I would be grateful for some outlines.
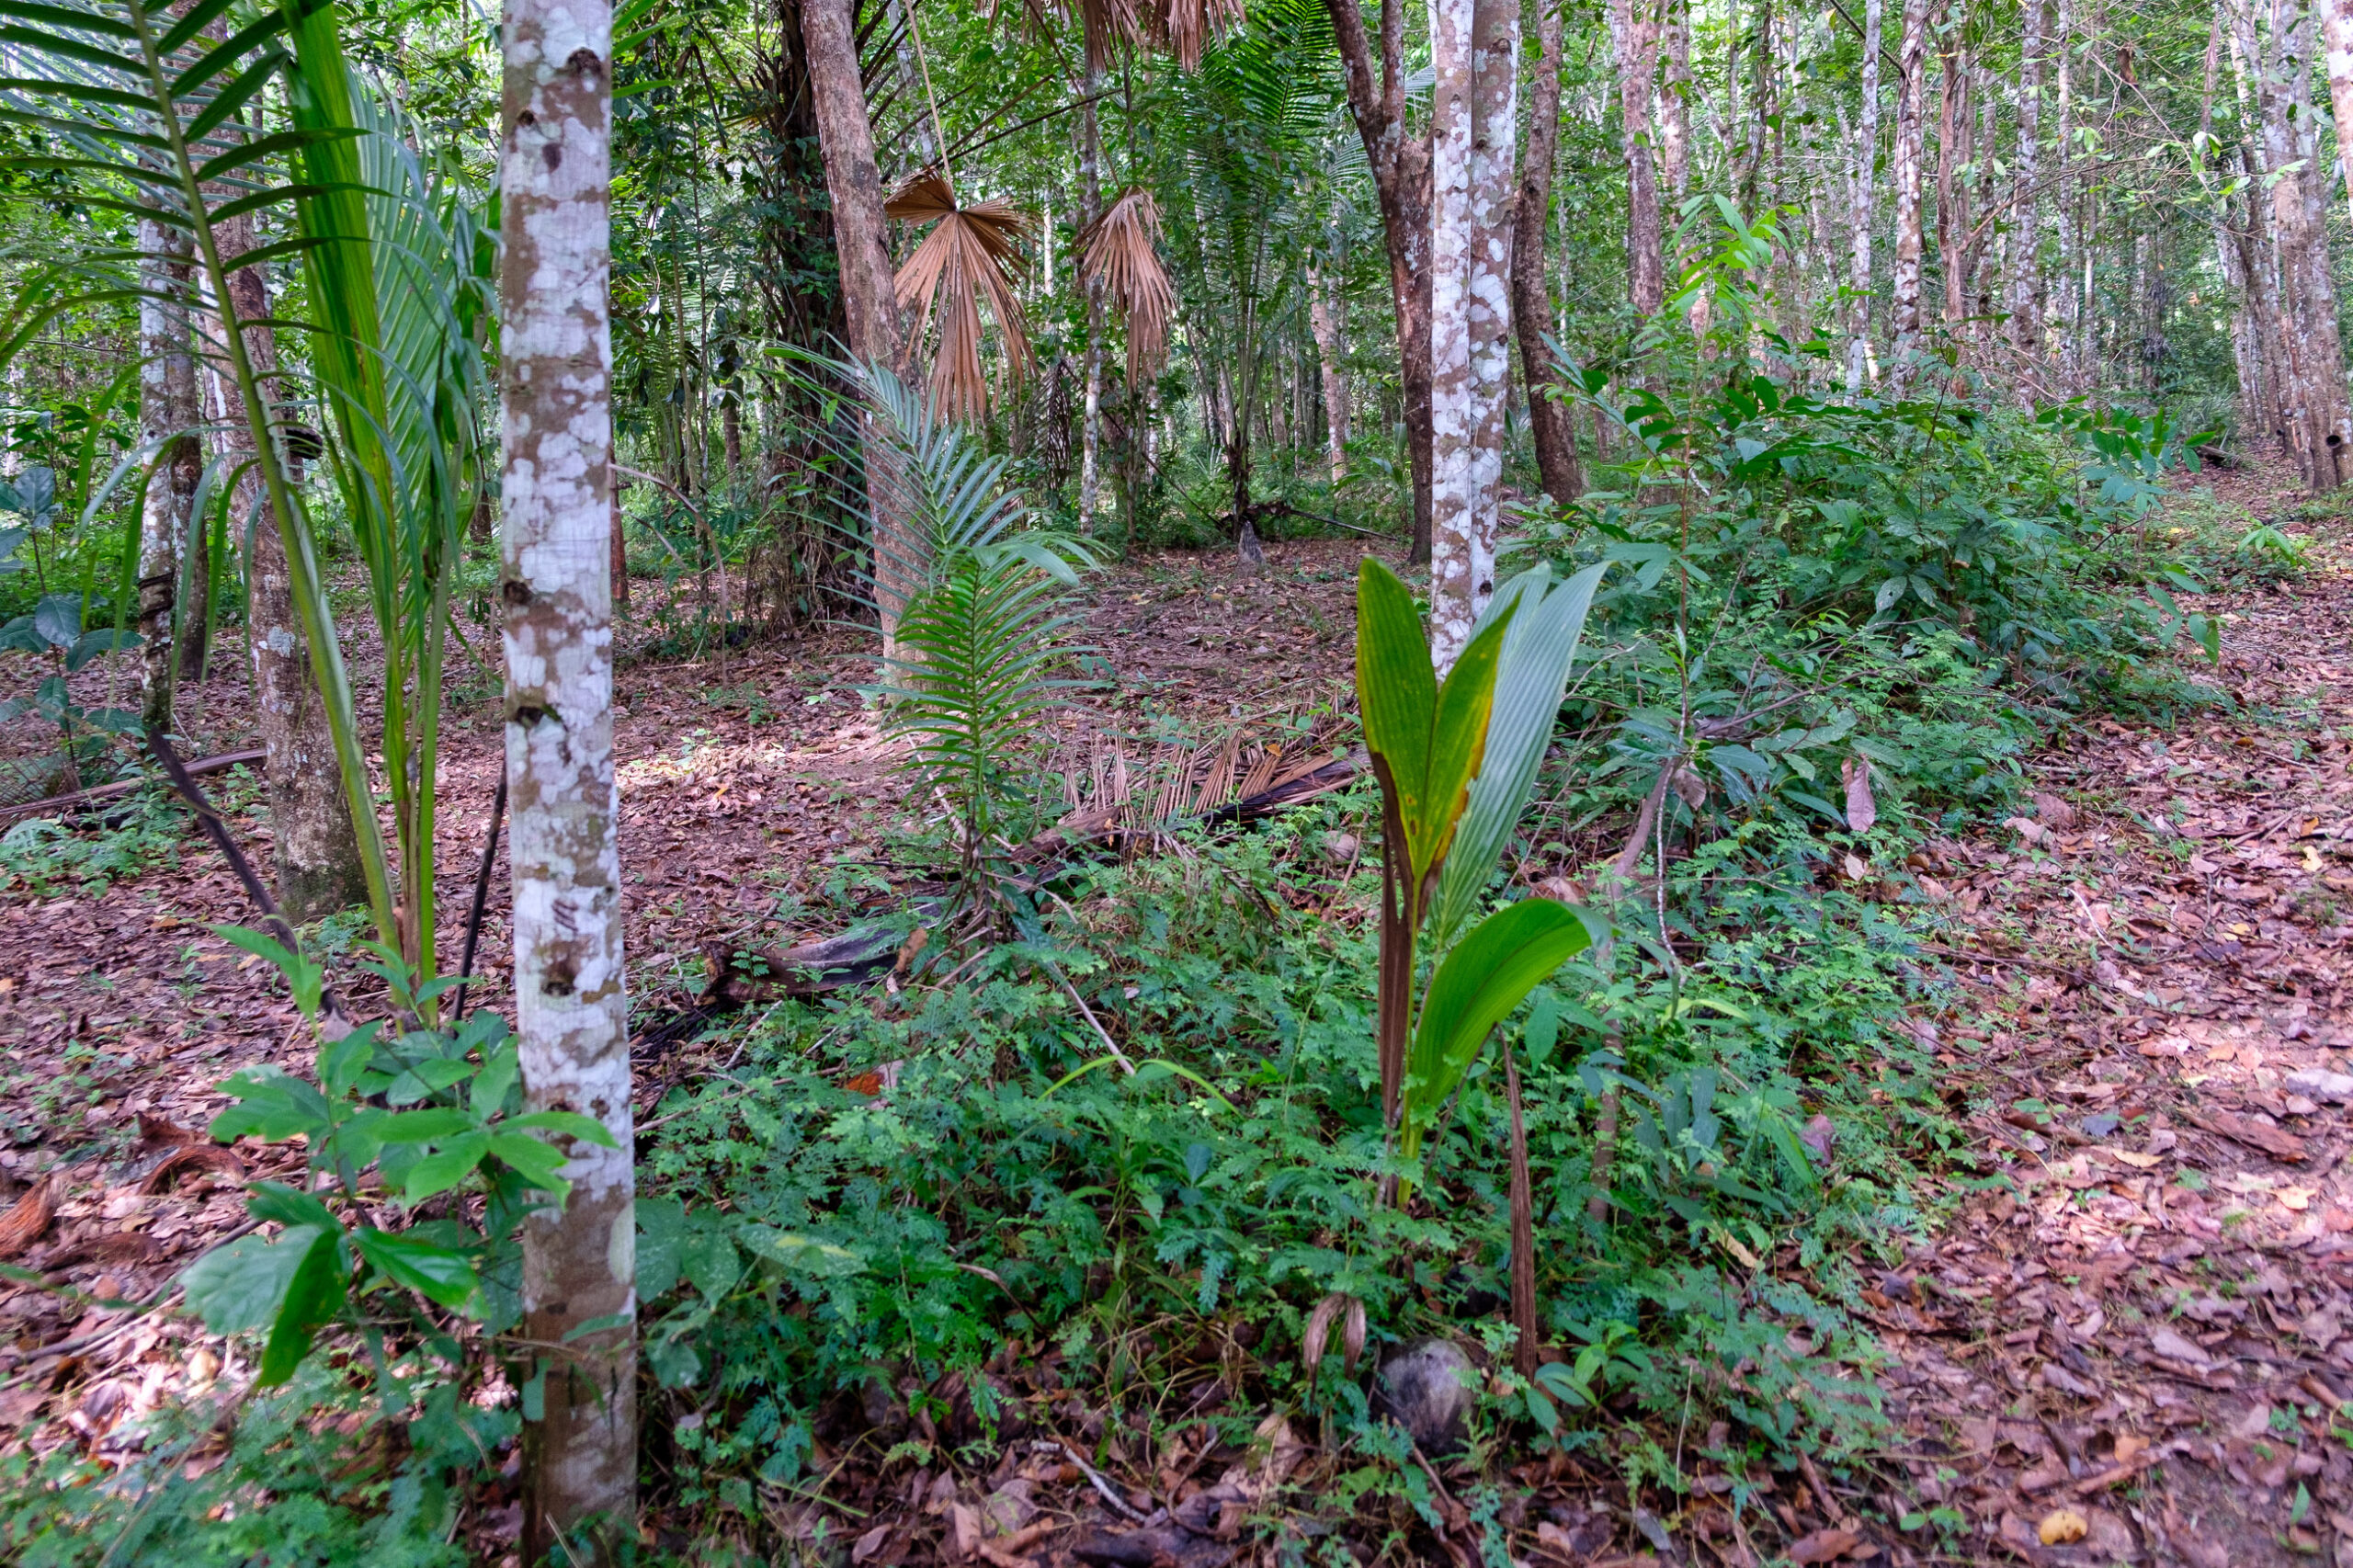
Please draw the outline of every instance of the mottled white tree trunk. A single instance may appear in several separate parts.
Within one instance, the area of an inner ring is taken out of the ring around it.
[[[1100,504],[1102,407],[1105,360],[1104,342],[1108,323],[1103,286],[1098,279],[1086,282],[1086,342],[1084,358],[1084,397],[1082,412],[1078,518],[1082,531],[1090,526]],[[1100,135],[1095,100],[1101,91],[1101,72],[1090,62],[1082,79],[1083,97],[1079,116],[1080,141],[1079,165],[1082,232],[1099,218],[1103,211]]]
[[[1895,228],[1891,297],[1892,371],[1899,386],[1910,379],[1910,359],[1920,349],[1922,330],[1923,172],[1925,140],[1925,84],[1930,0],[1905,0],[1898,54],[1898,98],[1893,164],[1895,194]]]
[[[567,1203],[535,1213],[523,1229],[525,1336],[551,1350],[527,1495],[525,1561],[542,1562],[559,1536],[596,1517],[608,1543],[633,1527],[636,1476],[633,1167],[611,702],[609,211],[610,0],[506,0],[503,31],[502,194],[503,599],[517,1022],[528,1107],[585,1113],[606,1125],[618,1149],[572,1144]],[[572,1338],[580,1324],[613,1317],[620,1324]]]
[[[1860,101],[1852,179],[1851,247],[1848,282],[1850,290],[1847,388],[1850,396],[1860,395],[1869,356],[1876,163],[1879,135],[1879,73],[1882,27],[1882,0],[1866,0],[1860,77]]]
[[[1433,441],[1431,632],[1433,664],[1443,673],[1458,656],[1493,590],[1505,396],[1508,387],[1510,244],[1515,216],[1515,147],[1518,0],[1437,0],[1432,8],[1434,85],[1432,121],[1432,410]]]
[[[1627,231],[1629,297],[1637,312],[1645,317],[1654,315],[1664,302],[1665,285],[1661,210],[1656,168],[1652,148],[1656,72],[1662,28],[1653,6],[1630,0],[1608,0],[1605,9],[1617,59],[1622,142],[1628,173]]]
[[[2073,0],[2055,0],[2052,44],[2056,53],[2054,115],[2052,176],[2055,192],[2051,210],[2057,288],[2049,291],[2044,328],[2054,361],[2058,390],[2064,396],[2080,390],[2075,349],[2076,237],[2072,153],[2075,16]]]
[[[137,586],[137,630],[142,641],[142,715],[144,724],[167,731],[172,727],[175,687],[175,610],[196,488],[203,467],[200,442],[188,432],[201,423],[189,308],[193,262],[193,241],[186,230],[144,220],[139,226],[140,269],[141,435],[142,444],[158,443],[142,507]]]
[[[1350,435],[1349,391],[1344,367],[1338,291],[1320,269],[1311,273],[1311,327],[1318,352],[1325,412],[1327,457],[1332,482],[1336,485],[1347,476],[1347,445]]]

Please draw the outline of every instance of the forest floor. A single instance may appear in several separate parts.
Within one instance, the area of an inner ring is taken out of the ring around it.
[[[2038,812],[1926,857],[1906,874],[1944,927],[1928,949],[1959,983],[1932,1039],[1981,1169],[2005,1174],[1864,1295],[1884,1358],[1875,1373],[1898,1434],[1870,1484],[1693,1471],[1694,1488],[1661,1561],[2252,1564],[2353,1561],[2353,525],[2322,522],[2309,573],[2222,602],[2226,702],[2161,731],[2099,719],[2061,736],[2031,763]],[[17,1443],[125,1456],[145,1413],[212,1386],[225,1350],[184,1318],[100,1304],[146,1301],[244,1217],[235,1168],[175,1151],[224,1104],[211,1086],[243,1064],[307,1065],[310,1052],[277,980],[204,927],[250,917],[222,859],[192,835],[105,886],[17,884],[0,900],[0,1201],[34,1189],[0,1230],[0,1250],[68,1289],[0,1288],[0,1427]],[[628,946],[640,1020],[688,1006],[708,949],[825,935],[848,903],[891,898],[890,819],[907,811],[890,748],[851,687],[872,676],[861,639],[845,631],[691,662],[623,654],[617,677]],[[1242,723],[1331,710],[1349,690],[1356,540],[1277,544],[1255,580],[1224,555],[1150,557],[1107,575],[1092,596],[1088,634],[1119,686],[1057,716],[1061,736],[1209,737]],[[1074,1467],[1008,1454],[997,1475],[877,1506],[862,1562],[955,1557],[961,1517],[1017,1489],[1024,1509],[1105,1523]],[[1658,1528],[1602,1469],[1523,1466],[1519,1546],[1527,1562],[1642,1562]],[[461,923],[499,761],[499,719],[486,682],[445,732],[439,848],[444,931]],[[241,746],[242,682],[220,678],[190,694],[184,722],[198,751]],[[2266,518],[2293,496],[2261,470],[2206,480]],[[217,792],[257,848],[267,829],[250,781],[226,778]],[[495,987],[506,972],[504,910],[494,899],[477,969]],[[696,1066],[693,1047],[645,1064],[644,1098]],[[1224,1562],[1207,1535],[1188,1538],[1188,1568]],[[292,1168],[247,1148],[244,1176]],[[1041,1532],[1037,1562],[1074,1560]]]

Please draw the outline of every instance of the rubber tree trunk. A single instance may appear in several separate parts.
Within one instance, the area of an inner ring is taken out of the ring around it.
[[[2075,352],[2075,314],[2076,219],[2073,169],[2075,10],[2073,0],[2054,0],[2052,44],[2055,53],[2054,117],[2051,175],[2054,197],[2051,210],[2056,288],[2048,292],[2044,327],[2058,391],[2063,397],[2082,391]]]
[[[137,630],[142,641],[142,713],[143,725],[172,730],[176,676],[176,612],[196,487],[202,471],[201,443],[193,432],[200,418],[189,309],[194,245],[187,231],[144,221],[139,227],[142,294],[139,308],[141,347],[141,435],[142,443],[160,443],[142,505],[137,588]]]
[[[1898,97],[1893,167],[1895,194],[1895,230],[1891,293],[1892,369],[1900,386],[1910,380],[1910,361],[1922,347],[1923,182],[1926,65],[1929,27],[1929,0],[1904,0],[1898,59]]]
[[[1311,274],[1311,329],[1317,347],[1325,415],[1327,456],[1331,481],[1336,485],[1346,479],[1347,471],[1347,445],[1350,437],[1350,412],[1348,388],[1345,370],[1340,316],[1340,297],[1328,276],[1320,269]]]
[[[2339,154],[2338,167],[2341,176],[2353,168],[2353,0],[2320,0],[2327,78],[2329,82]],[[2345,187],[2348,204],[2353,204],[2353,177],[2347,177]]]
[[[1655,11],[1648,4],[1633,4],[1631,0],[1608,0],[1608,11],[1617,60],[1622,141],[1628,177],[1627,234],[1629,297],[1637,312],[1646,318],[1656,313],[1664,302],[1665,279],[1659,191],[1652,150],[1654,85],[1659,52],[1660,28]]]
[[[284,540],[258,470],[249,468],[239,482],[233,506],[233,537],[248,540],[247,624],[279,904],[291,924],[300,925],[367,901],[367,886],[325,708],[314,684],[308,644],[295,610]],[[245,349],[266,399],[282,405],[266,267],[234,266],[253,246],[251,218],[239,214],[215,226],[216,242],[228,274],[230,305],[243,327]],[[248,421],[233,415],[223,422],[233,463],[253,452]],[[238,394],[233,382],[223,388],[224,403],[234,409]]]
[[[2270,181],[2270,223],[2277,251],[2280,301],[2278,322],[2283,427],[2310,489],[2319,493],[2345,483],[2353,418],[2348,418],[2334,288],[2329,273],[2324,205],[2313,165],[2316,149],[2309,102],[2310,17],[2296,0],[2272,0],[2268,36],[2263,40],[2257,90],[2263,130],[2265,177]]]
[[[1879,71],[1881,50],[1882,0],[1866,0],[1860,75],[1860,99],[1851,188],[1848,324],[1847,387],[1849,396],[1859,396],[1868,368],[1871,292],[1875,180],[1880,123]],[[2040,0],[2027,0],[2030,10]]]
[[[1559,367],[1543,336],[1552,314],[1546,278],[1545,239],[1552,175],[1558,149],[1563,27],[1557,0],[1537,0],[1540,58],[1531,85],[1527,142],[1522,157],[1512,241],[1512,322],[1518,342],[1530,430],[1543,490],[1563,507],[1577,499],[1585,489],[1569,403],[1545,391],[1565,385]]]
[[[1458,656],[1494,589],[1502,457],[1503,407],[1508,388],[1510,256],[1516,213],[1514,161],[1519,0],[1438,0],[1432,6],[1433,373],[1433,541],[1430,585],[1432,658],[1442,674]]]
[[[882,193],[854,29],[853,0],[803,0],[801,25],[832,213],[848,347],[858,358],[905,371],[905,343],[887,244]],[[904,606],[926,569],[918,538],[904,526],[891,457],[879,442],[868,441],[865,455],[873,531],[874,590],[885,660],[897,657],[896,628]]]
[[[501,335],[503,414],[502,562],[516,1020],[528,1108],[583,1113],[604,1124],[617,1148],[568,1140],[568,1199],[527,1219],[522,1233],[524,1335],[545,1350],[544,1418],[532,1428],[526,1495],[525,1562],[574,1560],[561,1541],[588,1524],[599,1555],[633,1530],[637,1471],[632,1127],[613,750],[610,573],[611,350],[609,331],[611,30],[610,0],[506,0],[503,35]]]
[[[1340,53],[1351,114],[1366,149],[1382,219],[1399,349],[1401,392],[1414,489],[1414,530],[1409,560],[1427,562],[1431,551],[1433,466],[1429,315],[1431,300],[1429,152],[1426,142],[1411,134],[1407,112],[1404,0],[1381,0],[1378,66],[1358,0],[1325,0]]]
[[[1659,100],[1659,171],[1665,185],[1664,198],[1676,208],[1689,192],[1691,154],[1690,100],[1694,90],[1688,0],[1664,0],[1662,89]],[[1554,111],[1557,135],[1557,107]]]
[[[2040,106],[2045,69],[2042,0],[2024,0],[2015,165],[2018,197],[2013,209],[2014,232],[2010,256],[2009,300],[2011,343],[2018,363],[2018,384],[2021,401],[2031,401],[2040,391],[2041,316],[2040,157]]]
[[[1937,231],[1942,289],[1942,315],[1947,327],[1958,335],[1959,326],[1966,316],[1966,271],[1961,252],[1965,224],[1958,171],[1968,154],[1963,143],[1968,122],[1966,96],[1968,74],[1960,39],[1945,39],[1940,49],[1940,101],[1937,178]]]

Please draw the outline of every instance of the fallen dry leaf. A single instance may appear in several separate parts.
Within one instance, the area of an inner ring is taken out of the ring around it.
[[[5,1216],[0,1216],[0,1258],[15,1256],[37,1241],[45,1233],[54,1215],[55,1208],[51,1177],[44,1177],[25,1193]]]
[[[2302,1211],[2307,1210],[2316,1195],[2316,1189],[2309,1187],[2290,1187],[2279,1189],[2276,1195],[2282,1207],[2293,1211]]]
[[[2089,1524],[2083,1515],[2075,1509],[2063,1507],[2053,1510],[2043,1517],[2038,1527],[2037,1535],[2042,1544],[2052,1546],[2070,1544],[2082,1540],[2089,1533]]]
[[[2160,1324],[2150,1335],[2151,1348],[2158,1357],[2191,1367],[2202,1371],[2212,1364],[2203,1349],[2174,1329]]]
[[[2108,1156],[2137,1169],[2151,1169],[2162,1164],[2162,1157],[2154,1154],[2132,1151],[2109,1149],[2104,1152]]]
[[[1831,1562],[1861,1543],[1863,1539],[1858,1530],[1841,1528],[1828,1528],[1804,1536],[1790,1544],[1788,1554],[1790,1562],[1801,1566]]]

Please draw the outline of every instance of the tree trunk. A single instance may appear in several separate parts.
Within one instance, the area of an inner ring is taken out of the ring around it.
[[[2048,297],[2045,330],[2055,362],[2056,387],[2063,397],[2081,391],[2077,364],[2075,307],[2077,296],[2074,282],[2077,258],[2072,146],[2074,126],[2073,53],[2075,36],[2074,0],[2056,0],[2052,43],[2056,52],[2056,70],[2052,162],[2053,201],[2052,205],[2055,270],[2059,285]]]
[[[1099,279],[1089,279],[1086,286],[1086,317],[1078,510],[1079,528],[1089,531],[1099,506],[1105,336],[1108,325],[1104,290]],[[1100,135],[1095,99],[1101,90],[1101,72],[1091,63],[1095,51],[1090,47],[1078,117],[1080,135],[1079,162],[1081,233],[1095,222],[1103,211]]]
[[[2040,116],[2045,62],[2043,0],[2025,0],[2015,162],[2017,189],[2021,193],[2012,212],[2009,295],[2011,342],[2018,362],[2018,388],[2022,400],[2030,402],[2040,392]]]
[[[2339,152],[2338,173],[2345,180],[2348,203],[2353,203],[2353,0],[2319,0],[2325,38],[2326,74],[2329,82]]]
[[[637,1466],[633,1164],[610,660],[611,364],[608,298],[611,10],[608,0],[507,0],[504,19],[501,307],[503,436],[502,540],[516,1018],[527,1108],[588,1114],[604,1125],[619,1147],[608,1150],[568,1139],[567,1201],[532,1213],[522,1229],[524,1336],[544,1350],[544,1414],[531,1443],[523,1545],[526,1562],[574,1560],[558,1541],[591,1520],[601,1523],[600,1557],[633,1530]],[[583,1324],[619,1322],[583,1335]]]
[[[1427,562],[1431,553],[1433,452],[1431,417],[1430,301],[1430,176],[1427,145],[1409,133],[1403,0],[1381,0],[1378,74],[1358,0],[1326,0],[1344,70],[1350,111],[1367,152],[1383,222],[1400,356],[1400,381],[1415,498],[1414,533],[1408,559]]]
[[[1317,347],[1325,414],[1327,456],[1332,483],[1336,485],[1347,476],[1347,445],[1350,436],[1350,412],[1347,384],[1343,363],[1338,291],[1327,275],[1319,269],[1310,275],[1310,325]]]
[[[141,436],[143,442],[160,442],[142,506],[137,587],[137,630],[142,640],[142,724],[168,732],[173,726],[176,668],[175,621],[176,614],[195,493],[203,468],[200,442],[191,432],[200,422],[189,310],[194,244],[187,231],[144,221],[138,229],[143,295],[139,305],[141,345]]]
[[[1967,124],[1966,89],[1968,75],[1959,38],[1947,40],[1940,54],[1940,101],[1937,186],[1938,201],[1937,228],[1943,301],[1943,320],[1955,334],[1967,314],[1965,271],[1961,251],[1966,222],[1956,170],[1967,155],[1963,144]]]
[[[1608,11],[1617,57],[1622,144],[1628,171],[1627,232],[1629,297],[1637,313],[1646,318],[1655,314],[1664,303],[1665,279],[1660,202],[1651,146],[1654,92],[1653,80],[1657,65],[1660,28],[1653,7],[1628,0],[1608,0]]]
[[[1432,659],[1442,675],[1458,656],[1493,590],[1504,399],[1508,379],[1509,277],[1519,0],[1437,0],[1432,8],[1433,101],[1431,135],[1433,287],[1431,335],[1434,461],[1430,614]]]
[[[848,347],[858,358],[904,373],[906,347],[887,245],[881,187],[865,98],[854,28],[853,0],[803,0],[802,30],[833,218]],[[926,571],[918,542],[904,524],[890,453],[870,440],[865,449],[866,478],[873,531],[874,591],[885,662],[897,656],[896,630],[900,617]]]
[[[290,922],[298,926],[368,900],[366,881],[324,703],[315,690],[307,641],[294,608],[285,543],[259,470],[249,468],[238,483],[232,515],[237,528],[249,529],[247,633],[269,807],[278,903]],[[229,305],[243,328],[247,355],[264,398],[275,406],[282,404],[265,267],[234,266],[253,246],[251,217],[240,214],[215,226],[216,243],[228,275]],[[233,463],[254,450],[250,424],[235,413],[240,393],[230,381],[222,385],[227,445]]]
[[[2267,150],[2276,181],[2271,189],[2284,291],[2283,327],[2294,338],[2288,359],[2297,382],[2298,439],[2308,485],[2315,493],[2334,490],[2353,475],[2353,408],[2348,408],[2339,324],[2327,249],[2325,187],[2319,174],[2317,130],[2310,97],[2313,19],[2302,0],[2273,0],[2266,128]]]
[[[1559,0],[1536,0],[1540,54],[1531,89],[1527,143],[1522,159],[1512,253],[1512,316],[1518,340],[1531,434],[1543,490],[1558,506],[1566,506],[1584,494],[1584,484],[1569,403],[1546,392],[1564,383],[1543,335],[1552,313],[1545,275],[1545,244],[1552,175],[1558,151],[1563,33]]]
[[[1860,104],[1853,176],[1849,287],[1849,337],[1846,385],[1850,397],[1860,395],[1868,365],[1872,275],[1872,252],[1879,116],[1879,74],[1882,26],[1882,0],[1866,0],[1860,74]]]
[[[1891,298],[1892,370],[1899,388],[1911,381],[1911,360],[1920,351],[1922,332],[1923,181],[1925,120],[1925,69],[1930,21],[1930,0],[1904,0],[1898,59],[1898,104],[1893,163],[1895,191],[1895,229]]]
[[[1689,102],[1693,89],[1688,0],[1665,0],[1663,89],[1659,98],[1659,164],[1665,188],[1665,197],[1677,208],[1689,193],[1691,145]],[[1557,81],[1553,89],[1555,132],[1557,137]]]

